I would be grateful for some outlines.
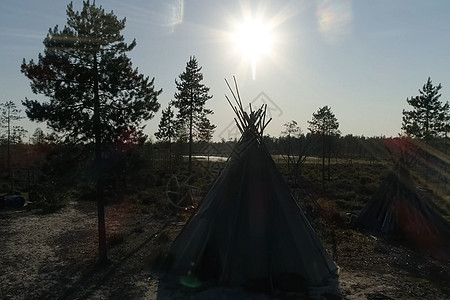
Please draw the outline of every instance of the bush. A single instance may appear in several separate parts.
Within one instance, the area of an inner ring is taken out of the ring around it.
[[[37,185],[33,185],[30,189],[29,200],[33,202],[33,207],[35,208],[42,209],[42,213],[51,213],[55,212],[63,207],[64,207],[64,197],[60,194],[55,192],[55,188],[54,183],[49,183]]]
[[[165,185],[160,187],[154,187],[141,191],[137,195],[137,199],[141,204],[146,206],[145,212],[155,214],[155,215],[166,216],[173,213],[174,209],[167,200],[167,196],[165,192]]]

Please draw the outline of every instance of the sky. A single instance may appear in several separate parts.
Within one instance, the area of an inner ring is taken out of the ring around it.
[[[338,120],[343,135],[396,136],[401,133],[402,109],[411,110],[405,99],[417,95],[430,76],[435,85],[442,83],[441,102],[449,101],[450,90],[450,0],[410,0],[301,0],[289,1],[147,0],[97,0],[96,4],[101,6],[108,12],[112,11],[121,19],[126,17],[126,27],[123,32],[126,42],[137,41],[135,49],[128,54],[136,68],[146,76],[155,77],[155,88],[164,90],[158,98],[162,108],[147,125],[145,132],[151,137],[157,131],[161,110],[166,107],[176,91],[175,80],[183,72],[190,57],[195,55],[202,70],[205,84],[213,97],[206,106],[215,112],[209,119],[217,126],[214,140],[238,138],[233,122],[234,114],[224,95],[232,97],[224,79],[232,82],[235,75],[243,104],[252,103],[253,107],[266,103],[271,121],[264,133],[277,137],[285,129],[282,125],[295,119],[303,133],[307,133],[308,121],[319,108],[328,105]],[[42,42],[50,28],[59,25],[61,29],[66,23],[66,8],[69,1],[53,0],[1,0],[0,5],[0,102],[15,101],[25,116],[21,100],[26,98],[46,101],[45,96],[32,94],[28,79],[19,71],[22,60],[36,59],[44,49]],[[264,30],[240,39],[245,23]],[[37,127],[46,128],[45,123],[33,123],[22,119],[21,124],[32,134]],[[73,0],[74,10],[82,10],[82,0]]]

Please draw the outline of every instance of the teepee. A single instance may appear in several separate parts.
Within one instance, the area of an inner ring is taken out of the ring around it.
[[[419,191],[416,187],[408,171],[402,164],[398,163],[389,173],[371,200],[363,207],[355,221],[356,226],[378,236],[403,239],[423,249],[427,249],[436,254],[444,254],[450,250],[450,227],[446,221],[433,206],[432,204],[422,197]]]
[[[170,274],[183,283],[189,282],[214,282],[221,285],[251,287],[257,285],[268,290],[310,290],[316,288],[338,293],[337,284],[337,268],[297,204],[262,140],[263,131],[270,120],[265,119],[266,105],[247,114],[242,106],[236,84],[236,94],[230,89],[238,106],[232,106],[237,116],[236,123],[241,132],[242,136],[221,173],[171,246],[170,255],[171,259]]]

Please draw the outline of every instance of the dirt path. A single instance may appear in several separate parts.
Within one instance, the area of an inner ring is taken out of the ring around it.
[[[2,299],[59,298],[102,298],[112,296],[140,296],[151,295],[148,291],[152,278],[149,269],[145,268],[146,258],[151,255],[153,232],[160,230],[162,224],[152,222],[148,214],[135,214],[132,206],[112,206],[107,208],[107,225],[110,265],[102,270],[96,267],[97,243],[96,207],[90,204],[82,206],[72,203],[57,213],[44,215],[26,211],[16,211],[2,212],[0,216],[0,234],[2,238],[0,249],[2,254],[0,258],[1,271],[0,278],[0,294]]]
[[[0,270],[0,299],[34,299],[38,298],[93,299],[164,299],[164,294],[158,292],[159,277],[150,268],[160,252],[164,251],[181,228],[180,223],[175,220],[168,221],[148,214],[145,207],[131,204],[110,205],[106,209],[109,256],[111,264],[104,268],[97,268],[96,263],[97,254],[96,209],[92,203],[71,203],[59,212],[46,215],[40,214],[36,211],[0,211]],[[344,299],[450,299],[450,288],[446,286],[450,277],[450,266],[402,247],[395,247],[350,230],[344,230],[338,234],[339,241],[340,288]],[[208,297],[209,293],[204,291],[203,296]]]

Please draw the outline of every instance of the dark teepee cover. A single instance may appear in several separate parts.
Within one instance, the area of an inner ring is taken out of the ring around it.
[[[370,232],[375,235],[382,236],[400,238],[408,240],[421,248],[428,249],[437,254],[443,254],[450,250],[450,228],[448,223],[427,200],[422,197],[413,182],[408,171],[399,163],[393,170],[391,170],[373,197],[363,208],[355,221],[355,225]]]
[[[327,284],[328,280],[336,278],[337,267],[327,253],[291,194],[289,188],[278,171],[274,162],[264,146],[255,138],[246,136],[239,144],[219,177],[172,245],[171,252],[173,260],[172,272],[180,276],[192,274],[202,281],[212,280],[231,285],[245,285],[254,282],[268,282],[276,288],[283,285],[283,279],[296,280],[296,286],[318,286]]]
[[[187,276],[201,282],[206,281],[231,286],[261,287],[267,290],[281,290],[308,291],[310,295],[325,292],[338,294],[337,283],[337,267],[329,256],[291,194],[287,185],[262,141],[262,132],[266,125],[265,117],[266,105],[255,111],[250,108],[250,115],[245,112],[239,99],[233,95],[239,107],[233,107],[238,119],[236,123],[241,131],[242,136],[225,167],[193,215],[173,243],[170,252],[171,263],[170,274],[182,282]]]

